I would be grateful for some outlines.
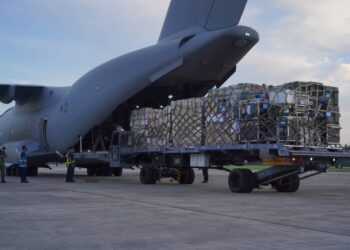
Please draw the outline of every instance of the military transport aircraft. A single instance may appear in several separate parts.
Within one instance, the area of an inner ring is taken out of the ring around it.
[[[236,66],[239,62],[259,40],[259,34],[251,28],[238,25],[248,0],[172,0],[158,42],[154,45],[116,58],[101,65],[84,75],[70,87],[49,87],[32,85],[0,84],[0,102],[7,104],[15,101],[16,105],[0,116],[0,145],[6,147],[8,156],[6,160],[7,166],[16,166],[19,161],[19,151],[24,144],[27,148],[28,162],[29,168],[37,172],[37,168],[49,162],[57,161],[67,152],[68,148],[79,143],[79,136],[86,138],[96,126],[110,122],[127,128],[131,110],[138,106],[158,107],[167,104],[169,95],[178,99],[203,96],[214,86],[220,87],[236,70]]]

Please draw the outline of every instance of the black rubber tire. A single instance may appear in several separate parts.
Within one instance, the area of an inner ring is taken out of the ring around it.
[[[335,165],[335,167],[339,169],[343,169],[343,164],[339,162],[338,161]]]
[[[11,166],[7,168],[6,171],[6,175],[9,176],[13,176],[14,173],[13,168],[15,167]]]
[[[150,185],[156,184],[157,181],[159,177],[158,170],[154,167],[143,167],[140,172],[140,180],[142,184],[152,184]]]
[[[283,193],[291,193],[295,192],[299,189],[300,185],[300,179],[298,175],[294,175],[282,179],[271,184],[276,189],[276,191]]]
[[[8,176],[17,176],[21,175],[19,173],[19,167],[16,165],[14,165],[8,168],[8,174],[9,172]]]
[[[123,172],[123,168],[117,168],[113,170],[114,177],[115,176],[119,177],[122,176]]]
[[[113,169],[112,169],[108,166],[104,166],[102,167],[103,169],[103,176],[107,176],[105,177],[109,176],[112,176],[113,174]]]
[[[194,169],[191,168],[190,175],[190,179],[189,184],[193,184],[195,179],[195,174]]]
[[[96,176],[104,176],[104,167],[98,166],[99,167],[95,167],[94,170]]]
[[[230,174],[228,180],[228,184],[231,191],[231,192],[236,193],[251,193],[256,185],[255,180],[255,176],[254,174],[251,170],[247,169],[234,169]]]
[[[14,169],[14,176],[15,176],[19,177],[20,175],[20,171],[19,166],[16,166]],[[27,169],[24,170],[27,171]]]
[[[39,168],[38,167],[34,167],[33,170],[33,176],[36,177],[38,176],[38,174],[39,170],[38,172]]]
[[[89,168],[91,167],[87,168],[87,175],[90,176],[94,176],[95,172],[94,173],[94,168]]]
[[[181,176],[179,182],[179,184],[193,184],[195,178],[195,174],[193,169],[191,168],[186,168],[181,171]]]
[[[27,176],[34,177],[36,177],[38,174],[38,167],[33,167],[31,166],[27,168]]]

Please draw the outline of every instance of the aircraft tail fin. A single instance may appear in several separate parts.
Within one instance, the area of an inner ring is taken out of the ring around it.
[[[238,25],[248,0],[171,0],[170,6],[161,32],[159,40],[165,39],[179,32],[187,29],[191,27],[200,27],[209,30],[215,30]]]

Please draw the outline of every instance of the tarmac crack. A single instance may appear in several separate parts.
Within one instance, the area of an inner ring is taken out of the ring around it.
[[[96,193],[97,192],[89,192],[85,191],[71,190],[73,192],[84,194],[94,195],[96,196],[109,198],[118,199],[122,201],[133,203],[160,207],[176,209],[180,210],[194,213],[198,213],[208,215],[212,215],[222,217],[224,218],[237,219],[245,221],[260,223],[273,225],[286,227],[296,229],[300,229],[309,231],[322,233],[345,237],[350,237],[350,234],[336,233],[324,230],[311,228],[307,227],[292,225],[288,224],[269,221],[249,218],[221,213],[216,213],[211,211],[207,211],[193,208],[189,208],[172,205],[163,204],[154,202],[150,202],[139,200],[135,200],[127,199],[123,197],[117,197],[113,195]]]

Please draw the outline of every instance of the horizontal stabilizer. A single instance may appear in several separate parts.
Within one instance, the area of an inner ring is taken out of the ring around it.
[[[167,14],[159,40],[165,39],[175,34],[192,27],[196,28],[200,27],[206,30],[215,30],[238,25],[248,0],[172,0]]]
[[[15,101],[19,104],[22,104],[29,100],[33,97],[37,96],[41,94],[44,88],[43,86],[33,85],[28,85],[8,84],[0,84],[0,102],[7,104],[13,102],[11,101]]]

